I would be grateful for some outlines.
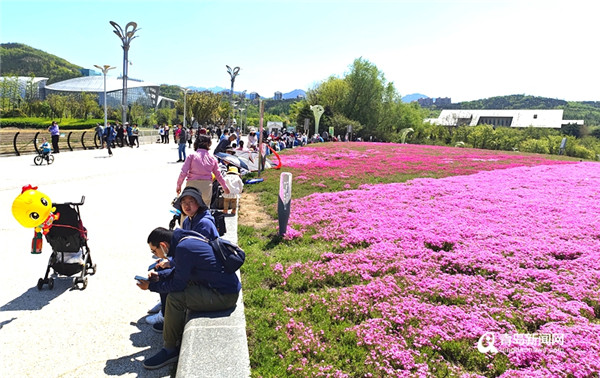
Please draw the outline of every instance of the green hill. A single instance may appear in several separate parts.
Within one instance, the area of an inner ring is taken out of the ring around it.
[[[80,67],[56,56],[20,43],[5,43],[0,44],[1,72],[3,76],[13,75],[22,76],[28,76],[33,75],[39,77],[49,77],[48,84],[81,76]]]

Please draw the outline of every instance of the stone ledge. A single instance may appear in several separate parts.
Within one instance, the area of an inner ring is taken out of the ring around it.
[[[249,354],[247,345],[246,328],[242,295],[240,295],[237,306],[230,311],[209,312],[203,313],[193,312],[188,315],[189,320],[185,326],[176,377],[250,377],[250,369]]]

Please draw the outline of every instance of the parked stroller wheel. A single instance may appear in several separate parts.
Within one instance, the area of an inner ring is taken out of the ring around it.
[[[97,267],[96,269],[96,264],[93,264],[91,267],[91,273],[88,274],[93,275],[96,273]]]
[[[52,278],[50,278],[48,282],[48,286],[51,291],[54,287],[54,279]]]
[[[73,279],[72,289],[78,288],[78,278],[76,277],[74,278]]]
[[[35,157],[34,156],[34,161],[35,165],[41,165],[43,162],[43,157],[39,155]]]
[[[88,282],[88,278],[86,277],[84,277],[82,281],[82,286],[81,290],[82,290],[86,289]]]
[[[44,283],[44,279],[40,278],[38,281],[37,286],[38,290],[40,290],[41,292]]]

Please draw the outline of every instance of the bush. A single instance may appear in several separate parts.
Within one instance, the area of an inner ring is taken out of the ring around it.
[[[528,139],[520,143],[519,148],[520,151],[525,152],[548,154],[550,150],[548,140],[540,139]]]
[[[578,144],[574,144],[571,148],[569,148],[567,146],[566,153],[569,156],[576,157],[584,159],[597,160],[597,157],[595,152],[582,146]]]
[[[6,112],[3,112],[2,115],[3,119],[5,117],[9,118],[10,117],[26,117],[26,114],[19,108],[14,108],[16,109],[12,109]]]
[[[47,129],[50,125],[53,119],[39,118],[2,118],[0,121],[0,128],[11,127],[26,129]],[[70,119],[63,119],[62,121],[58,121],[61,129],[80,130],[95,128],[97,123],[104,123],[104,119],[90,119],[86,120]]]

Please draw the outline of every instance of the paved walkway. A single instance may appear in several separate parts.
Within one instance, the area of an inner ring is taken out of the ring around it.
[[[181,164],[177,162],[177,145],[145,144],[138,148],[115,148],[113,157],[109,158],[106,150],[91,150],[59,153],[52,165],[34,166],[33,155],[0,158],[0,244],[3,254],[3,287],[0,293],[0,377],[96,377],[100,376],[147,377],[163,377],[171,375],[171,368],[166,367],[153,372],[142,368],[142,361],[157,352],[162,344],[162,336],[154,332],[144,320],[147,310],[158,301],[158,295],[138,288],[133,276],[145,273],[152,260],[146,241],[148,233],[157,226],[167,227],[172,215],[170,202],[176,196],[175,187]],[[98,267],[96,275],[90,276],[87,290],[70,290],[72,278],[56,279],[54,290],[36,290],[37,281],[45,272],[51,248],[45,241],[42,255],[30,255],[30,246],[33,230],[22,227],[12,216],[11,205],[23,185],[35,185],[54,202],[78,201],[85,194],[85,203],[80,209],[83,222],[88,231],[91,256]]]

